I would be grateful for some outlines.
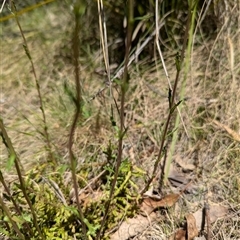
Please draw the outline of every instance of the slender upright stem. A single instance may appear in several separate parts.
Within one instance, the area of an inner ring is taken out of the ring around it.
[[[34,63],[32,59],[31,55],[25,36],[18,18],[18,16],[16,13],[16,8],[15,4],[11,1],[12,2],[11,6],[12,6],[14,16],[22,37],[23,39],[23,46],[25,50],[25,52],[31,64],[32,71],[34,76],[36,87],[38,95],[39,103],[40,106],[39,107],[41,111],[43,120],[43,134],[45,138],[46,145],[46,149],[49,155],[48,158],[49,162],[51,162],[55,167],[57,164],[57,163],[52,150],[52,146],[50,141],[50,137],[48,132],[47,121],[45,112],[44,107],[42,95],[40,85],[37,76]]]
[[[147,190],[152,182],[156,177],[158,167],[161,160],[162,155],[168,130],[170,125],[170,121],[173,115],[173,111],[175,107],[174,105],[176,93],[177,88],[179,80],[181,68],[181,65],[184,59],[184,54],[186,49],[189,31],[190,24],[191,20],[191,9],[189,5],[189,7],[188,16],[186,25],[186,29],[185,31],[183,44],[180,57],[179,59],[176,59],[176,65],[177,71],[174,83],[173,90],[171,91],[170,89],[169,102],[169,111],[167,119],[164,128],[161,141],[159,150],[157,158],[154,164],[152,174],[147,183],[141,192],[142,196]]]
[[[112,182],[108,199],[105,206],[105,213],[103,219],[101,223],[101,226],[96,238],[98,240],[102,239],[101,238],[104,234],[104,229],[103,229],[106,222],[109,211],[114,194],[115,188],[117,181],[122,160],[123,141],[124,133],[125,135],[124,119],[125,121],[124,113],[125,97],[129,83],[128,65],[131,46],[132,33],[134,20],[134,0],[129,0],[128,3],[128,19],[127,32],[125,49],[124,68],[123,78],[121,84],[120,83],[121,89],[121,93],[120,114],[120,128],[118,138],[119,136],[118,145],[118,153],[115,168],[114,178]]]
[[[79,17],[76,13],[75,16],[75,25],[72,42],[73,59],[74,65],[75,80],[76,94],[75,101],[74,101],[76,109],[75,108],[75,113],[72,124],[70,130],[69,136],[68,147],[70,161],[72,174],[74,191],[75,191],[76,201],[80,218],[80,219],[82,226],[83,235],[84,239],[87,239],[87,232],[86,225],[84,221],[84,218],[78,195],[78,186],[76,172],[76,159],[73,152],[72,148],[74,140],[74,135],[78,120],[81,119],[82,114],[82,110],[81,106],[82,102],[82,94],[81,85],[79,59],[79,46],[80,48],[79,36],[80,22]]]
[[[0,134],[6,147],[8,151],[10,156],[14,158],[14,162],[17,173],[19,180],[22,192],[23,192],[24,197],[26,200],[31,212],[33,219],[34,226],[35,226],[42,240],[46,239],[45,238],[42,233],[39,227],[36,214],[30,199],[28,195],[25,183],[23,178],[22,175],[20,167],[20,162],[18,157],[15,151],[11,141],[4,126],[2,119],[0,119]]]

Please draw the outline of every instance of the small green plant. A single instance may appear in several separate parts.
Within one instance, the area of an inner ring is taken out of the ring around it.
[[[18,16],[16,6],[14,2],[15,1],[10,0],[10,10],[11,12],[14,16],[20,32],[23,40],[23,47],[31,65],[31,67],[35,82],[37,92],[39,101],[39,107],[41,111],[42,115],[43,126],[43,130],[40,132],[44,137],[46,151],[48,154],[48,162],[55,168],[57,164],[55,156],[54,156],[49,134],[44,104],[38,77],[36,71],[35,67],[27,41],[21,26]]]

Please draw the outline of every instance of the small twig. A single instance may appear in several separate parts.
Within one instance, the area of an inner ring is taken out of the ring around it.
[[[167,146],[165,146],[164,150],[163,148],[164,154],[164,159],[163,163],[161,167],[161,171],[159,179],[159,188],[158,186],[159,193],[162,193],[162,187],[164,182],[165,174],[165,167],[167,160]]]
[[[88,183],[82,190],[83,191],[89,188],[91,188],[91,185],[95,183],[101,176],[107,172],[107,170],[104,170],[101,172]]]
[[[68,205],[64,195],[61,190],[59,186],[56,182],[51,179],[45,178],[47,177],[42,177],[43,184],[44,183],[46,183],[50,188],[58,199],[66,206]]]
[[[4,7],[6,0],[4,0],[1,7],[0,12],[1,13]]]
[[[207,199],[204,205],[204,211],[205,215],[204,213],[206,219],[207,229],[207,237],[206,235],[207,239],[205,240],[212,240],[211,232],[211,228],[210,213],[210,207],[208,203],[208,201]]]

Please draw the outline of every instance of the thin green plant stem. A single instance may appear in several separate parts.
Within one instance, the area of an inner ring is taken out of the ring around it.
[[[7,187],[7,183],[5,182],[1,169],[0,172],[0,181],[2,184],[5,190],[8,195],[8,196],[13,204],[18,215],[20,216],[21,214],[20,206],[17,203],[12,196],[12,195],[8,186]],[[29,234],[30,232],[33,237],[34,235],[31,228],[27,222],[25,222],[24,225],[28,230]]]
[[[33,206],[29,198],[28,194],[26,190],[26,186],[20,169],[20,161],[15,151],[11,141],[4,126],[2,119],[0,119],[0,133],[4,143],[11,157],[14,158],[14,162],[17,173],[19,180],[22,192],[26,200],[31,212],[33,219],[34,226],[35,226],[42,240],[45,240],[45,238],[42,233],[39,227],[37,219],[37,216]]]
[[[163,152],[168,130],[170,125],[170,120],[172,119],[173,113],[176,108],[179,105],[180,101],[179,103],[175,103],[175,98],[178,84],[180,76],[180,73],[184,56],[185,51],[187,44],[189,27],[191,16],[191,11],[189,11],[184,38],[181,53],[179,58],[176,58],[176,64],[177,72],[175,78],[173,89],[169,89],[169,111],[168,115],[164,128],[161,141],[159,150],[157,158],[154,164],[153,170],[151,176],[148,180],[144,188],[142,189],[141,194],[142,195],[147,191],[149,187],[152,182],[156,177],[157,171],[162,158]],[[165,174],[160,175],[164,177]],[[162,164],[166,166],[166,163]],[[162,182],[162,179],[160,179],[160,182]]]
[[[23,234],[21,233],[19,228],[15,221],[13,221],[12,216],[10,212],[8,207],[5,205],[3,200],[1,196],[0,197],[0,205],[3,210],[8,218],[14,230],[17,234],[19,238],[25,240],[25,238]]]
[[[102,239],[102,237],[104,234],[104,228],[107,218],[113,197],[114,197],[115,187],[117,182],[118,174],[119,176],[119,171],[122,161],[123,139],[126,132],[126,130],[124,126],[124,122],[125,118],[124,113],[125,98],[127,90],[129,83],[128,68],[128,64],[131,47],[131,42],[133,29],[134,17],[134,0],[129,0],[128,2],[127,35],[125,51],[124,66],[124,70],[122,82],[120,84],[121,88],[120,119],[120,126],[118,138],[118,153],[115,168],[114,177],[112,182],[108,199],[106,202],[105,207],[105,211],[104,216],[102,220],[100,228],[96,238],[98,240]]]
[[[49,135],[48,130],[47,121],[45,112],[44,107],[42,95],[40,85],[37,76],[34,63],[32,59],[31,55],[26,39],[19,20],[18,17],[17,13],[16,15],[17,10],[14,2],[11,0],[11,4],[15,18],[15,19],[24,42],[23,46],[25,50],[25,52],[31,64],[32,71],[34,76],[36,88],[37,90],[40,108],[42,114],[43,126],[44,124],[43,131],[46,143],[46,149],[49,155],[48,160],[52,163],[55,168],[57,164],[57,163],[53,153]]]
[[[10,190],[5,181],[1,170],[0,171],[0,181],[2,184],[6,192],[10,198],[15,208],[16,212],[20,215],[21,215],[21,209],[20,211],[19,207],[16,202],[12,197]]]
[[[77,163],[72,148],[74,140],[74,135],[78,120],[82,117],[82,107],[81,107],[83,99],[82,98],[81,80],[80,77],[79,55],[80,42],[79,41],[79,34],[80,24],[79,13],[76,11],[79,11],[78,6],[79,8],[81,7],[76,5],[79,3],[76,3],[75,8],[76,8],[74,13],[75,15],[75,26],[73,34],[72,45],[72,49],[73,55],[75,80],[76,94],[74,101],[75,105],[75,112],[70,130],[68,143],[68,147],[69,157],[71,168],[73,183],[74,192],[75,192],[77,206],[82,227],[83,237],[86,240],[88,239],[87,234],[87,230],[82,209],[80,203],[78,193],[78,187],[76,171],[76,167]]]
[[[186,87],[187,77],[189,71],[191,54],[191,49],[193,41],[193,36],[195,23],[195,19],[197,10],[197,1],[194,6],[189,6],[189,19],[191,22],[189,29],[188,37],[187,54],[186,53],[184,72],[183,82],[180,93],[180,99],[184,99],[185,91]],[[166,165],[164,177],[164,182],[163,180],[164,185],[166,184],[168,177],[170,169],[170,165],[171,165],[174,152],[178,137],[178,133],[180,121],[180,117],[178,114],[176,117],[174,128],[176,129],[173,134],[171,143],[167,160]],[[182,106],[180,103],[179,108],[180,112],[182,107]],[[183,59],[179,60],[183,62]]]
[[[162,52],[160,47],[159,38],[159,31],[156,31],[156,44],[159,55],[161,60],[166,77],[167,78],[169,87],[172,92],[172,86],[170,80],[170,79],[165,63]],[[156,29],[159,29],[159,16],[158,11],[159,13],[158,6],[158,0],[156,0],[155,3],[155,13],[156,17],[155,23],[156,25]],[[182,118],[182,116],[179,108],[177,105],[177,109],[178,113],[180,116],[181,121],[187,136],[189,137],[189,135],[184,122]]]

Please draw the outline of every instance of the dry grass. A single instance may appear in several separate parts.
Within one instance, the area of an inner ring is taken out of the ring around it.
[[[240,143],[221,126],[230,127],[239,137],[240,133],[240,38],[239,29],[229,20],[219,31],[215,39],[207,40],[200,40],[193,48],[190,71],[187,79],[185,99],[181,112],[190,137],[188,140],[181,124],[179,128],[179,135],[173,158],[172,167],[187,179],[193,179],[194,189],[184,196],[185,200],[178,202],[179,207],[193,212],[202,207],[206,198],[211,203],[216,203],[229,208],[229,215],[216,221],[212,226],[213,239],[240,239]],[[63,53],[68,51],[68,45],[64,46],[69,15],[49,5],[49,8],[37,10],[21,17],[22,28],[26,31],[26,35],[37,71],[44,99],[50,135],[60,162],[68,163],[67,142],[69,127],[73,114],[73,105],[64,91],[64,81],[72,86],[73,79],[72,68],[66,57],[62,57],[58,50],[66,48]],[[43,139],[37,131],[42,128],[41,116],[36,91],[30,70],[30,65],[22,47],[22,41],[14,21],[12,21],[2,26],[1,51],[1,99],[0,106],[1,114],[14,146],[19,154],[23,166],[28,170],[45,161],[46,157]],[[150,174],[157,154],[162,130],[168,112],[167,82],[160,64],[151,67],[144,61],[131,68],[131,82],[126,101],[126,120],[125,124],[128,128],[127,136],[124,140],[124,154],[130,158],[132,162]],[[84,121],[76,129],[74,150],[79,162],[79,169],[83,166],[91,166],[93,172],[91,177],[96,176],[105,157],[103,153],[111,140],[113,146],[117,146],[116,133],[110,123],[111,110],[110,105],[112,101],[108,96],[107,90],[93,100],[88,101],[105,83],[105,77],[95,73],[95,69],[101,66],[102,57],[95,54],[82,59],[81,76],[83,80],[84,96],[86,102],[84,108]],[[141,234],[138,239],[165,239],[179,226],[178,213],[168,218],[166,226],[161,220]],[[175,71],[173,52],[165,53],[166,64],[171,80],[175,77]],[[2,145],[0,168],[5,168],[7,153]],[[179,158],[185,164],[193,164],[195,169],[185,172],[178,162]],[[169,186],[164,191],[176,191],[175,187]],[[118,122],[118,113],[114,108],[114,119]],[[119,103],[118,92],[114,89],[114,95]],[[16,175],[5,172],[6,177],[10,178]],[[167,140],[170,145],[171,138]]]

